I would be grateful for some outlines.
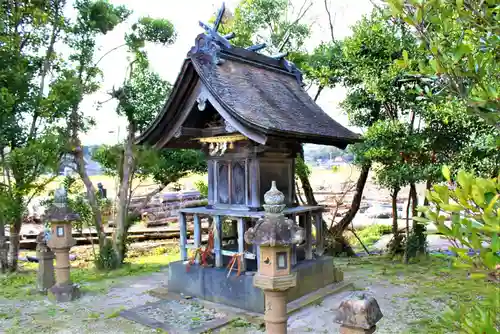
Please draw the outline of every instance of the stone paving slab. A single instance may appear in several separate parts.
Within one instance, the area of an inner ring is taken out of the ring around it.
[[[198,303],[193,301],[169,300],[160,300],[160,301],[144,305],[128,310],[122,311],[119,315],[127,319],[155,329],[163,329],[169,333],[180,334],[186,334],[188,333],[199,334],[224,326],[235,318],[214,309],[207,308]]]

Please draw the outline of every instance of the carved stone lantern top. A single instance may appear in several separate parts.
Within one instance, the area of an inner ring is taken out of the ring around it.
[[[284,202],[285,197],[282,192],[276,188],[276,182],[272,181],[271,189],[264,195],[264,206],[265,214],[264,218],[259,219],[256,225],[252,228],[248,229],[244,236],[247,243],[254,244],[261,246],[286,246],[299,243],[304,239],[304,230],[300,227],[292,220],[285,217],[283,211],[286,206]]]
[[[70,222],[79,220],[79,215],[72,210],[68,205],[68,201],[67,194],[66,190],[64,188],[60,188],[55,190],[54,195],[54,201],[52,205],[48,209],[46,215],[46,220],[53,222]]]
[[[339,309],[335,312],[335,322],[346,326],[368,330],[374,327],[379,320],[383,317],[383,315],[377,302],[374,297],[362,292],[355,292],[341,302]]]

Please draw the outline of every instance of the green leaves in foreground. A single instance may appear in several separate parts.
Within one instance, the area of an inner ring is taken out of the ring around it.
[[[498,329],[500,324],[500,320],[498,316],[498,311],[500,308],[500,298],[498,298],[498,290],[497,293],[489,296],[486,300],[479,301],[473,307],[467,307],[466,305],[460,304],[452,309],[448,306],[443,314],[439,318],[438,324],[440,328],[444,330],[462,333],[473,334],[477,333],[494,334],[498,333]]]
[[[456,187],[440,184],[434,185],[433,189],[427,192],[426,196],[430,203],[429,206],[418,208],[424,213],[424,217],[416,219],[422,222],[433,222],[437,226],[438,231],[450,239],[455,245],[454,251],[459,255],[455,265],[471,269],[471,277],[485,277],[487,272],[496,271],[500,263],[500,199],[500,176],[492,179],[477,177],[470,173],[460,170],[456,176]],[[443,175],[449,183],[453,184],[448,167],[443,167]],[[479,255],[468,255],[469,248],[479,251]],[[451,224],[444,222],[451,217]]]

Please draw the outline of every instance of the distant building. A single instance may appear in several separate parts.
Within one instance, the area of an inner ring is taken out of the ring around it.
[[[59,170],[59,175],[63,175],[66,176],[76,174],[76,170],[77,166],[72,155],[67,154],[62,158]],[[85,168],[89,176],[98,175],[102,174],[102,168],[97,162],[92,160],[90,156],[91,150],[84,148],[84,156]]]

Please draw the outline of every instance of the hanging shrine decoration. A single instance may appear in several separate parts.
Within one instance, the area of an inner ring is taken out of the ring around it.
[[[202,138],[198,138],[199,142],[205,144],[203,145],[208,145],[209,149],[209,153],[211,156],[222,155],[226,152],[227,149],[234,149],[234,143],[238,141],[242,141],[248,138],[240,134],[236,134],[234,135],[222,136]]]

